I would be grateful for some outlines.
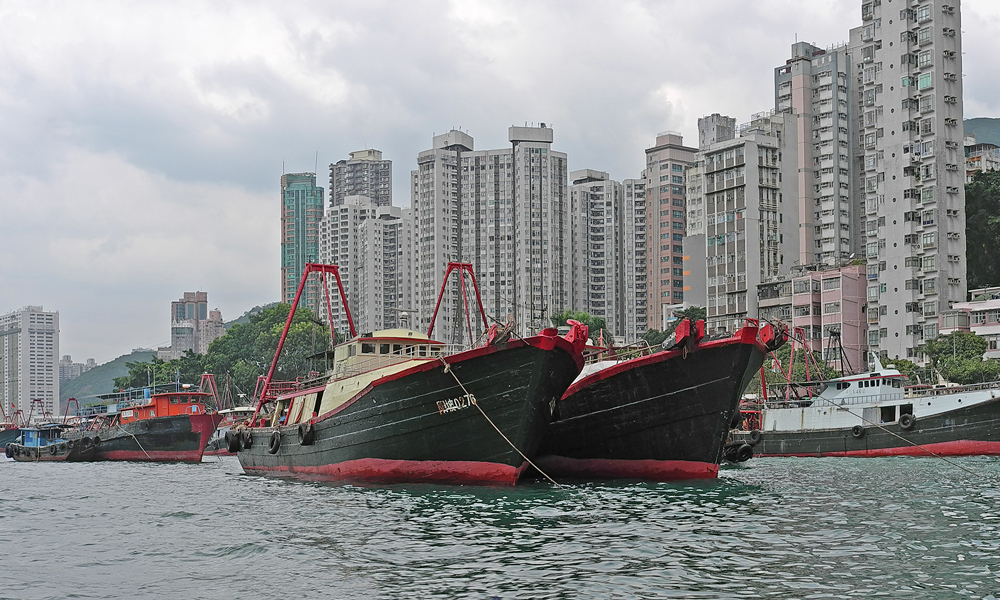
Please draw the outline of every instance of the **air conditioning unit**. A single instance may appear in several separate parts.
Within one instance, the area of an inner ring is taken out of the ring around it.
[[[955,37],[956,33],[955,29],[946,27],[942,29],[943,34],[945,35]]]
[[[957,119],[953,118],[946,118],[944,123],[948,126],[957,126]]]
[[[947,103],[952,104],[956,104],[958,99],[954,96],[944,96],[944,101]]]
[[[957,79],[956,74],[952,73],[945,73],[944,75],[944,79],[950,81],[956,81]]]
[[[955,58],[956,54],[956,52],[952,50],[944,50],[943,53],[944,57],[949,58]]]
[[[949,140],[945,141],[945,146],[948,148],[954,149],[958,148],[958,143],[952,140]]]

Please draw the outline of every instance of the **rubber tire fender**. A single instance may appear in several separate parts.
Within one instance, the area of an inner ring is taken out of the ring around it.
[[[57,455],[57,446],[54,444],[49,444],[49,454],[53,456]]]
[[[744,444],[736,450],[736,456],[737,462],[745,462],[753,457],[753,447],[748,444]]]
[[[241,444],[243,449],[249,449],[253,446],[253,442],[254,442],[252,433],[248,430],[244,430],[241,437]]]
[[[916,425],[916,421],[915,417],[911,414],[907,414],[900,415],[899,420],[899,425],[902,430],[911,430]]]
[[[5,447],[5,456],[8,458],[13,458],[13,448],[12,444],[8,443]]]
[[[315,429],[312,422],[300,423],[298,430],[298,437],[300,445],[307,446],[312,445],[315,439]]]
[[[231,453],[237,453],[241,448],[241,437],[238,431],[230,430],[225,433],[226,448]]]
[[[69,449],[71,449],[74,447],[75,443],[75,441],[71,439],[67,441],[66,444]]]
[[[755,446],[761,442],[763,438],[763,434],[760,430],[754,429],[756,430],[751,431],[749,436],[750,444],[751,446]]]
[[[95,436],[93,440],[93,443],[95,447],[100,446],[102,442],[101,438],[99,436]]]
[[[280,448],[281,442],[281,436],[280,431],[276,430],[272,434],[269,441],[268,451],[271,455],[277,453]]]
[[[864,436],[865,430],[863,426],[859,425],[854,425],[851,429],[851,435],[855,438],[860,438]]]

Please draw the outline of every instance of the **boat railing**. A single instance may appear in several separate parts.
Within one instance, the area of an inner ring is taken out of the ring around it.
[[[603,349],[590,353],[585,356],[585,362],[589,364],[606,361],[614,361],[619,363],[625,361],[635,358],[649,355],[659,351],[661,346],[651,347],[644,339],[626,346]]]
[[[820,396],[804,397],[768,400],[764,402],[764,407],[768,409],[797,408],[815,405],[821,407],[834,407],[865,404],[872,404],[887,401],[899,401],[904,399],[904,393],[891,393],[889,394],[878,394],[851,396],[831,399]]]
[[[415,346],[410,346],[400,351],[389,354],[378,355],[354,360],[349,363],[345,362],[336,366],[331,377],[326,377],[329,381],[358,375],[389,366],[415,360],[435,360],[440,357],[468,350],[468,347],[460,344],[436,345],[423,352],[417,351]]]
[[[993,389],[1000,391],[1000,382],[994,381],[976,384],[958,385],[942,387],[907,387],[905,394],[906,398],[949,395],[966,392]]]

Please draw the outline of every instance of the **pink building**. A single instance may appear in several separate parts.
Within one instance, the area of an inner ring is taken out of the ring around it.
[[[1000,287],[983,288],[969,291],[971,300],[967,302],[955,303],[952,311],[943,313],[938,316],[939,321],[938,328],[939,334],[946,335],[956,331],[972,333],[985,338],[988,345],[983,358],[1000,358],[1000,350],[997,345],[1000,340]]]

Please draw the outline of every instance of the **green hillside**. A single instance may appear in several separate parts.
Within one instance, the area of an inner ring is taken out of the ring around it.
[[[133,362],[149,362],[155,356],[155,352],[134,352],[130,354],[121,356],[107,363],[102,364],[71,380],[64,382],[60,387],[60,404],[64,405],[65,401],[72,396],[80,401],[81,405],[85,403],[85,398],[99,394],[111,393],[113,389],[113,379],[124,376],[128,373],[126,363]]]
[[[1000,118],[994,118],[983,117],[979,118],[966,119],[964,122],[965,135],[975,135],[977,143],[991,143],[1000,146]]]

